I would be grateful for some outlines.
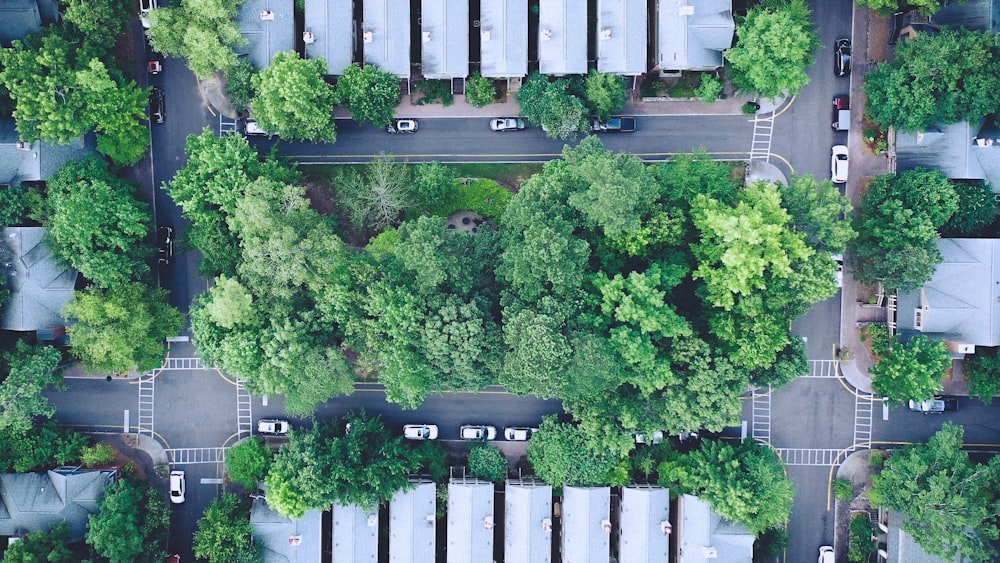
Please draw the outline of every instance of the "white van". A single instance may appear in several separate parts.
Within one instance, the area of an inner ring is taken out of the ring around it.
[[[272,137],[278,135],[275,133],[271,133],[266,131],[262,128],[259,125],[254,119],[247,119],[245,126],[245,133],[248,135],[258,135]]]

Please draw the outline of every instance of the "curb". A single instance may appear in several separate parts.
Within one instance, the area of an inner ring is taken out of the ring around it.
[[[165,465],[169,465],[169,461],[164,447],[155,439],[141,433],[137,435],[137,448],[147,453],[151,458],[155,466]]]

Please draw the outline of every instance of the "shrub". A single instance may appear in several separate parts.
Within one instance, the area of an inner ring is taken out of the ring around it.
[[[879,130],[873,128],[863,129],[863,138],[866,143],[870,144],[874,144],[878,140],[879,136]]]
[[[232,109],[239,113],[245,112],[249,107],[254,96],[254,92],[252,84],[252,78],[255,73],[255,69],[249,61],[245,59],[241,59],[238,63],[229,69],[227,76],[226,90],[230,97],[229,102]]]
[[[887,455],[886,451],[880,450],[872,450],[870,456],[870,463],[871,467],[876,468],[880,468],[884,466]]]
[[[997,348],[983,349],[965,363],[965,376],[968,381],[969,396],[977,397],[988,406],[992,401],[994,395],[1000,393],[1000,358],[997,353]]]
[[[473,476],[491,481],[496,483],[504,481],[507,475],[507,462],[503,453],[492,447],[482,444],[474,444],[470,450],[468,457],[468,464],[470,472]]]
[[[850,535],[848,555],[848,559],[853,563],[867,562],[875,551],[875,546],[872,538],[874,531],[874,526],[866,514],[855,514],[850,521]]]
[[[442,445],[437,442],[431,441],[424,441],[414,448],[414,455],[421,469],[425,470],[435,482],[443,482],[448,475],[448,454]]]
[[[99,443],[85,448],[81,456],[81,460],[84,465],[88,467],[93,467],[106,464],[115,459],[116,449],[110,445]]]
[[[760,108],[759,104],[751,101],[744,104],[741,109],[743,114],[748,115],[755,115]]]
[[[479,108],[494,103],[497,93],[494,83],[491,79],[484,77],[479,73],[475,73],[467,80],[465,92],[466,99],[470,105]]]
[[[487,179],[478,179],[468,184],[456,183],[451,193],[444,199],[440,205],[428,211],[433,215],[448,217],[456,212],[466,210],[475,212],[486,218],[497,220],[502,216],[507,203],[513,195],[493,180]]]
[[[853,487],[850,481],[843,479],[836,479],[833,484],[834,494],[837,499],[845,501],[850,500],[853,496]]]
[[[695,90],[695,96],[701,99],[706,103],[712,103],[718,100],[723,91],[723,83],[718,77],[710,73],[702,73],[699,86]]]
[[[18,226],[23,224],[27,217],[27,209],[25,203],[25,190],[18,188],[8,188],[4,189],[0,189],[0,226]]]
[[[864,335],[870,340],[872,352],[876,355],[880,356],[888,352],[895,340],[893,336],[889,334],[888,326],[884,323],[871,323],[866,325],[862,329]]]
[[[417,101],[417,105],[422,105],[434,103],[440,101],[444,107],[448,107],[454,103],[454,97],[451,88],[451,81],[445,80],[425,80],[417,84],[416,89],[424,95]]]
[[[230,480],[243,486],[248,489],[256,489],[259,482],[265,478],[273,460],[273,454],[261,438],[253,437],[227,450],[225,459],[226,473]]]

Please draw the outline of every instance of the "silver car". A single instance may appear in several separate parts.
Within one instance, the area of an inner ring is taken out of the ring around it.
[[[538,431],[538,428],[524,427],[506,427],[504,431],[504,436],[506,440],[513,441],[528,441],[534,433]]]
[[[497,430],[495,426],[483,425],[463,425],[460,429],[460,437],[464,440],[494,440],[497,435]]]

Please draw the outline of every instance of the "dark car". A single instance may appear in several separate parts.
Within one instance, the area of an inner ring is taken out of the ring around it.
[[[591,131],[595,133],[614,132],[634,132],[636,129],[636,117],[616,116],[611,118],[606,122],[602,122],[598,120],[594,120],[591,125]]]
[[[158,124],[161,124],[165,122],[165,99],[163,91],[158,88],[153,88],[151,92],[149,101],[150,105],[150,111],[151,121]]]
[[[847,38],[840,38],[835,43],[835,48],[834,71],[836,76],[841,77],[849,76],[851,72],[851,41]]]
[[[174,252],[173,241],[173,231],[172,227],[166,226],[162,226],[157,229],[157,256],[159,264],[169,265],[172,260]]]

